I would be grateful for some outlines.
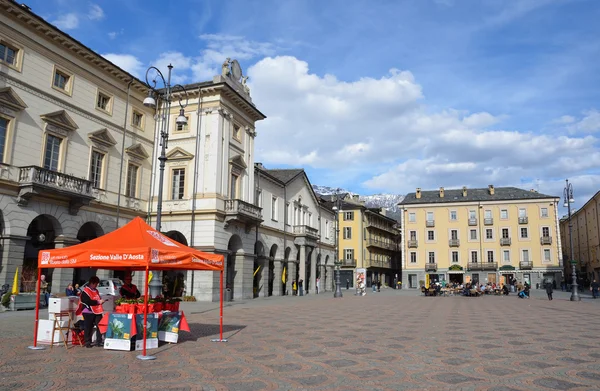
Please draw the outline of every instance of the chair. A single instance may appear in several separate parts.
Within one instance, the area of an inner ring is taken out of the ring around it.
[[[54,344],[54,336],[56,331],[63,333],[63,343],[68,350],[68,345],[69,335],[72,334],[77,338],[81,346],[83,346],[83,343],[80,337],[77,333],[72,333],[72,330],[74,330],[74,324],[71,312],[67,311],[63,311],[54,313],[54,318],[52,332],[51,336],[52,340],[50,347],[53,348]],[[68,321],[67,326],[63,326],[63,321]]]

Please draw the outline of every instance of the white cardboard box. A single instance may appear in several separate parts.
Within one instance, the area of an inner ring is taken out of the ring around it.
[[[106,338],[104,342],[104,349],[113,350],[119,350],[130,351],[131,349],[131,340],[127,339],[120,339]]]
[[[158,331],[158,337],[159,341],[161,341],[173,343],[177,343],[178,341],[178,333],[162,331]]]
[[[63,297],[49,298],[48,313],[54,313],[64,311],[76,311],[79,301],[78,297],[73,296],[71,297]]]
[[[146,341],[146,349],[151,349],[158,348],[158,338],[147,338]],[[139,340],[136,340],[136,350],[143,350],[143,339]]]
[[[54,320],[46,320],[42,319],[38,321],[38,329],[37,342],[45,344],[59,344],[64,341],[65,333],[59,330],[55,330],[54,334],[54,338],[51,337]],[[67,327],[68,321],[62,321],[61,323],[63,327]],[[67,342],[71,342],[71,334],[69,331]]]

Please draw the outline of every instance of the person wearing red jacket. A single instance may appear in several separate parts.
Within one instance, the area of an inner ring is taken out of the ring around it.
[[[135,284],[132,284],[132,279],[131,275],[129,275],[124,278],[124,284],[120,289],[120,294],[123,298],[130,299],[136,299],[140,297],[141,295],[138,289]]]
[[[102,318],[103,314],[102,304],[107,300],[102,300],[97,288],[100,281],[97,276],[91,277],[87,286],[83,290],[80,296],[80,304],[83,308],[82,312],[84,319],[84,343],[86,348],[92,348],[92,334],[94,326],[96,326],[96,346],[102,347],[102,336],[98,324]]]

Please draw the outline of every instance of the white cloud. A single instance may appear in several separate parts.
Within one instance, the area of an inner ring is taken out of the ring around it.
[[[62,30],[69,30],[76,29],[79,24],[79,19],[76,13],[68,13],[63,15],[62,15],[53,21],[52,22],[56,27]]]
[[[88,13],[88,18],[92,20],[100,20],[104,18],[104,12],[102,8],[98,5],[94,4],[92,4]]]
[[[564,115],[559,118],[556,119],[551,122],[553,124],[568,124],[572,123],[576,121],[576,118],[572,116],[568,115]]]
[[[573,123],[575,121],[571,121],[572,125],[570,125],[566,128],[572,133],[592,133],[600,131],[600,112],[596,110],[590,110],[585,112],[584,113],[584,117],[580,121]]]
[[[120,67],[126,71],[139,78],[143,78],[145,70],[144,65],[139,59],[132,55],[128,54],[117,54],[110,53],[106,54],[102,54],[102,56],[116,65]]]

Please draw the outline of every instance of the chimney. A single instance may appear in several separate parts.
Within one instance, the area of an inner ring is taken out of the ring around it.
[[[417,188],[416,191],[416,198],[419,199],[421,198],[421,188]]]
[[[490,196],[491,195],[494,195],[495,194],[495,190],[493,185],[489,185],[488,187]]]
[[[444,198],[444,189],[445,188],[441,187],[440,186],[439,193],[440,198]]]
[[[537,193],[537,190],[535,189],[531,189],[530,192]]]
[[[462,191],[462,195],[463,197],[467,197],[467,187],[465,186],[463,186]]]
[[[380,213],[383,216],[387,216],[387,209],[385,208],[381,208]]]
[[[359,197],[361,197],[357,194],[353,194],[352,197],[353,201],[359,202]]]

